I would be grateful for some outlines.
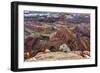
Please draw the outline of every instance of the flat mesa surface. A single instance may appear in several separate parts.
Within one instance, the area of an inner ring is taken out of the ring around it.
[[[73,59],[71,60],[80,59],[87,59],[91,57],[82,57],[79,53],[81,52],[79,51],[72,51],[70,52],[48,52],[44,53],[42,52],[38,53],[35,57],[28,59],[25,60],[25,62],[31,62],[44,61],[49,61],[62,60],[69,60]]]

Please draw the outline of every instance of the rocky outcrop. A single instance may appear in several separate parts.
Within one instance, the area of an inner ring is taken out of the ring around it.
[[[69,52],[65,53],[67,52],[63,53],[65,52],[53,52],[43,53],[41,52],[36,55],[36,56],[29,59],[26,59],[25,62],[31,62],[44,61],[50,61],[63,60],[73,60],[77,59],[75,60],[80,59],[88,59],[90,57],[83,57],[80,55],[80,51],[71,51]],[[86,55],[85,54],[85,56],[86,56]],[[34,58],[35,58],[35,59],[34,60]]]
[[[77,34],[73,32],[73,31],[68,28],[64,26],[60,26],[59,28],[58,26],[58,30],[50,35],[50,41],[55,42],[62,41],[62,43],[66,43],[68,46],[68,48],[69,46],[71,50],[74,51],[86,51],[84,50],[89,51],[90,49],[90,41],[89,37],[85,36],[78,36],[77,38]],[[56,45],[55,44],[55,46],[56,46]]]

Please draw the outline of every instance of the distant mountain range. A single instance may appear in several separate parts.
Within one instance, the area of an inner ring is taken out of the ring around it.
[[[58,12],[45,12],[31,11],[24,11],[24,20],[34,20],[45,21],[49,20],[48,21],[50,20],[54,22],[59,20],[60,19],[59,14]],[[64,15],[64,21],[66,21],[76,23],[84,22],[85,23],[89,23],[90,21],[90,14],[82,13],[63,13]]]

